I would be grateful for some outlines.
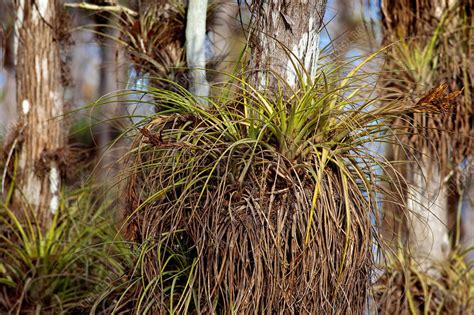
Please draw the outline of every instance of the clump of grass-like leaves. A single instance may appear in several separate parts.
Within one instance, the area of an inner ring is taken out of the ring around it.
[[[162,109],[149,121],[144,123],[128,157],[127,194],[125,232],[128,237],[139,242],[153,239],[187,258],[188,268],[194,268],[193,274],[174,296],[161,288],[150,289],[144,296],[156,295],[159,309],[182,302],[182,296],[189,297],[187,308],[206,313],[251,312],[261,313],[287,310],[298,313],[359,312],[364,308],[371,264],[372,238],[371,215],[376,215],[377,202],[374,195],[378,190],[374,168],[384,163],[363,146],[369,142],[382,139],[394,116],[403,114],[410,110],[408,103],[398,102],[376,107],[370,97],[370,86],[362,83],[368,76],[355,74],[373,55],[348,73],[342,80],[336,76],[338,69],[321,70],[321,75],[311,82],[299,81],[300,88],[294,89],[279,79],[274,89],[263,91],[250,86],[244,78],[231,77],[230,82],[214,89],[207,108],[202,108],[190,93],[178,86],[171,91],[153,88],[146,90]],[[156,270],[157,266],[152,254],[147,270]]]
[[[0,312],[51,314],[77,312],[85,312],[89,309],[96,297],[111,280],[118,278],[124,273],[127,265],[132,264],[131,253],[124,243],[115,239],[114,225],[110,218],[103,217],[106,204],[99,207],[91,201],[91,190],[80,190],[69,194],[63,200],[60,208],[54,217],[50,227],[43,232],[31,216],[25,215],[20,219],[6,204],[0,204]]]
[[[467,253],[458,249],[453,251],[447,260],[433,264],[432,269],[420,268],[410,255],[400,250],[394,255],[387,255],[383,268],[383,272],[376,284],[372,288],[377,309],[384,314],[469,314],[474,312],[474,274],[470,265],[465,258]]]
[[[120,275],[110,273],[108,285],[100,290],[89,305],[91,313],[112,314],[120,313],[159,314],[187,313],[192,300],[192,294],[191,285],[194,274],[195,262],[192,257],[196,255],[188,254],[192,250],[179,235],[170,247],[165,241],[167,237],[166,233],[161,238],[153,237],[135,244],[132,257],[124,267],[125,272]]]

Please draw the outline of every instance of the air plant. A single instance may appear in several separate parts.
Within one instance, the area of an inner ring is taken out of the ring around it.
[[[67,197],[61,199],[60,207],[48,230],[44,232],[38,228],[38,224],[32,216],[26,215],[20,219],[3,201],[0,205],[0,313],[53,313],[86,312],[97,298],[98,292],[103,292],[107,284],[119,280],[129,265],[133,264],[133,255],[126,243],[119,239],[109,217],[103,214],[110,205],[104,201],[100,207],[94,202],[90,188],[67,192]]]
[[[148,121],[143,121],[131,150],[126,158],[126,214],[123,231],[128,238],[143,243],[153,240],[186,257],[194,272],[187,281],[180,280],[181,288],[175,297],[162,288],[144,293],[148,297],[154,293],[161,308],[169,310],[179,296],[190,297],[185,305],[182,299],[175,311],[191,310],[208,313],[289,311],[314,313],[337,312],[361,312],[365,306],[372,262],[372,244],[376,237],[371,220],[378,217],[377,193],[383,190],[374,171],[378,167],[391,167],[386,161],[364,145],[370,142],[385,141],[394,119],[415,110],[428,112],[432,110],[421,103],[398,100],[380,105],[371,96],[372,86],[365,82],[369,74],[359,74],[363,66],[376,57],[377,52],[349,71],[344,78],[337,77],[338,69],[321,67],[319,76],[311,82],[299,78],[299,88],[293,89],[280,78],[274,90],[260,90],[250,85],[243,76],[230,75],[226,83],[215,86],[208,108],[201,108],[193,95],[177,84],[170,90],[149,87],[145,92],[150,94],[161,110]],[[156,251],[149,258],[149,271],[156,267]],[[168,261],[160,256],[160,261]]]

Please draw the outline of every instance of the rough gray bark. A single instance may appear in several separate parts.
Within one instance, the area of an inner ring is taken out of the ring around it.
[[[310,79],[316,76],[319,53],[319,36],[326,5],[326,0],[298,0],[292,1],[270,0],[265,0],[254,3],[253,13],[256,19],[251,27],[252,34],[250,42],[251,54],[250,69],[258,71],[251,77],[256,85],[263,87],[273,80],[270,73],[287,81],[291,87],[296,87],[298,83],[298,77],[301,76],[305,79]]]
[[[18,167],[14,197],[14,208],[23,212],[29,209],[36,217],[37,222],[43,227],[47,227],[52,217],[59,208],[59,192],[61,184],[61,179],[59,167],[59,155],[66,143],[66,136],[63,116],[63,89],[61,77],[61,67],[59,43],[56,20],[59,15],[60,5],[58,1],[39,0],[18,0],[17,4],[17,20],[15,25],[17,38],[16,80],[17,86],[18,121],[21,135],[17,149],[18,155]]]

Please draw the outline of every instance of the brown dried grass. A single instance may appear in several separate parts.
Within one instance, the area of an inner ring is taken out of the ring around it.
[[[174,231],[184,230],[196,252],[197,257],[196,276],[193,285],[200,298],[196,307],[205,313],[251,312],[262,313],[285,311],[300,313],[359,313],[364,308],[366,287],[371,258],[370,205],[352,182],[348,188],[348,204],[344,200],[343,184],[336,166],[327,167],[321,180],[321,188],[307,242],[306,238],[312,205],[312,196],[316,182],[310,171],[287,160],[284,156],[261,147],[255,148],[253,161],[246,161],[250,148],[248,143],[233,147],[235,143],[223,141],[217,145],[198,140],[202,133],[190,134],[179,140],[173,139],[172,130],[186,125],[189,129],[213,128],[196,117],[190,118],[176,117],[174,120],[145,126],[151,134],[159,134],[162,128],[162,137],[175,144],[163,148],[145,144],[151,138],[140,135],[134,145],[140,152],[130,161],[132,165],[154,164],[153,168],[147,168],[141,175],[142,180],[131,179],[128,187],[131,209],[136,215],[128,229],[129,235],[132,230],[143,238],[168,234],[173,235]],[[159,191],[164,194],[143,206],[143,200]],[[175,163],[177,155],[181,161],[199,159],[200,163]],[[175,246],[170,238],[168,246]],[[184,142],[194,145],[179,145]],[[184,181],[187,185],[176,185]]]

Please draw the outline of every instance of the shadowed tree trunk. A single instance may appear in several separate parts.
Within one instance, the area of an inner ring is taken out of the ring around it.
[[[58,31],[59,1],[40,1],[27,0],[17,1],[16,42],[17,57],[16,62],[16,72],[19,133],[17,182],[14,197],[14,209],[24,212],[30,209],[41,226],[47,227],[59,206],[59,192],[61,184],[59,154],[61,149],[65,147],[66,135],[63,118],[58,116],[63,115],[63,89],[61,77],[61,67]]]
[[[395,152],[394,160],[411,159],[404,171],[408,186],[406,190],[406,201],[409,212],[406,227],[411,251],[422,266],[429,267],[432,261],[443,260],[449,255],[452,246],[449,236],[449,217],[458,210],[459,196],[465,170],[461,165],[472,163],[472,88],[472,31],[472,0],[457,1],[399,1],[383,0],[382,5],[382,24],[386,43],[402,41],[402,45],[396,47],[387,54],[386,69],[391,72],[385,75],[384,85],[402,98],[411,99],[424,95],[430,89],[446,82],[450,91],[463,89],[463,93],[455,99],[446,101],[452,103],[454,107],[451,113],[439,114],[415,114],[407,121],[398,121],[409,133],[400,136],[402,143],[408,147],[409,155],[399,151]],[[433,106],[447,105],[440,95],[431,102]],[[400,219],[395,210],[387,216]]]

